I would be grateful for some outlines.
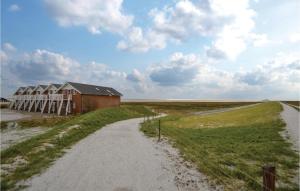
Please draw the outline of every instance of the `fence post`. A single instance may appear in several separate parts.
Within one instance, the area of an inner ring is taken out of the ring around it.
[[[160,118],[158,121],[158,141],[160,141],[161,137],[161,128],[160,125],[161,127],[160,122]]]
[[[275,191],[275,183],[276,173],[275,166],[271,166],[268,165],[264,166],[263,167],[263,191]]]

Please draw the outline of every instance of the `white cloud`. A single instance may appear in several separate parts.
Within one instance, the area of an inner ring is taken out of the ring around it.
[[[12,45],[13,44],[8,43],[4,43],[2,46],[4,51],[8,51],[9,52],[18,50]]]
[[[295,32],[297,33],[293,33],[289,35],[289,41],[293,43],[297,43],[300,42],[300,32]]]
[[[3,51],[1,49],[0,54],[0,59],[2,64],[5,64],[6,63],[8,58],[7,54]]]
[[[127,79],[134,82],[140,82],[144,81],[144,77],[139,70],[135,69],[133,69],[132,73],[127,75]]]
[[[145,33],[147,34],[144,34],[142,29],[139,27],[132,27],[125,37],[124,36],[124,40],[119,41],[117,45],[117,48],[121,50],[129,51],[134,52],[147,52],[150,48],[160,49],[164,48],[166,46],[165,41],[165,36],[159,34],[154,31],[150,30]]]
[[[14,12],[20,11],[21,10],[20,6],[16,4],[12,4],[11,6],[10,4],[9,11]]]
[[[133,16],[125,14],[122,9],[122,0],[87,0],[83,1],[79,0],[67,0],[63,1],[59,0],[45,0],[46,5],[59,25],[66,27],[69,26],[83,26],[87,28],[89,32],[94,34],[98,34],[105,31],[116,33],[122,33],[128,29],[132,24]]]
[[[2,93],[8,94],[13,92],[17,86],[22,86],[55,82],[61,83],[65,81],[71,81],[95,84],[114,87],[123,93],[125,98],[164,98],[225,99],[229,98],[234,99],[262,99],[266,98],[281,99],[298,99],[300,86],[300,61],[299,52],[291,53],[280,53],[269,60],[248,71],[240,71],[234,72],[217,69],[215,66],[205,62],[200,56],[193,54],[185,54],[178,52],[171,55],[167,61],[151,65],[143,71],[135,69],[129,74],[121,71],[113,70],[107,65],[93,61],[88,63],[80,63],[76,60],[59,53],[57,53],[46,50],[38,49],[32,52],[19,54],[17,51],[9,54],[3,50],[0,53],[2,65],[1,82]]]
[[[299,91],[300,87],[300,58],[299,53],[279,53],[278,55],[250,71],[237,73],[235,76],[238,80],[245,84],[249,86],[256,87],[260,90],[260,94],[271,97],[276,98],[283,98],[289,95],[293,95],[293,99],[299,99],[300,93]]]
[[[153,65],[150,69],[150,76],[151,80],[163,86],[173,86],[186,84],[190,82],[195,78],[199,71],[200,64],[198,59],[197,58],[195,54],[183,55],[182,53],[178,52],[172,55],[167,63],[163,63],[158,65]]]
[[[152,21],[152,26],[146,30],[136,27],[129,32],[128,37],[118,43],[118,48],[124,50],[136,52],[145,52],[151,49],[160,49],[165,47],[167,43],[171,42],[180,43],[192,37],[203,38],[213,38],[211,48],[207,50],[207,55],[215,57],[217,52],[219,58],[226,57],[234,61],[240,53],[246,50],[248,46],[252,45],[257,46],[263,46],[268,42],[268,38],[266,34],[258,34],[253,32],[255,25],[254,19],[257,13],[249,7],[249,0],[242,0],[238,1],[234,0],[225,1],[221,0],[216,0],[202,1],[198,3],[194,3],[189,0],[181,0],[170,6],[166,6],[161,9],[155,8],[150,11],[149,15]]]

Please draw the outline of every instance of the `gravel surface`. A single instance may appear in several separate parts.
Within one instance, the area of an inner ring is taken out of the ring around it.
[[[294,147],[298,152],[299,150],[299,146],[300,142],[299,137],[299,132],[300,124],[299,126],[300,113],[296,109],[292,107],[287,105],[288,104],[281,103],[281,104],[283,107],[283,112],[281,112],[281,116],[284,121],[285,121],[287,130],[285,133],[290,137],[290,141],[293,143]]]
[[[94,191],[98,190],[109,191],[171,191],[182,190],[195,191],[201,190],[206,191],[215,189],[209,186],[205,177],[201,174],[190,164],[183,161],[176,150],[165,141],[158,143],[152,139],[146,138],[139,130],[139,123],[144,119],[132,119],[114,123],[106,126],[81,141],[70,149],[63,157],[59,159],[48,169],[43,174],[34,177],[25,183],[29,186],[26,190],[41,191],[54,191],[58,190],[63,191],[80,191],[85,190]]]

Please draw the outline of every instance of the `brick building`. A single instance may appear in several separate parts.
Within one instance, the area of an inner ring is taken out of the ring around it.
[[[106,87],[93,85],[70,82],[66,82],[65,84],[51,84],[47,86],[45,85],[31,86],[18,88],[18,90],[14,93],[10,107],[12,109],[23,110],[31,112],[52,113],[56,113],[59,115],[65,114],[66,115],[70,114],[83,113],[91,111],[96,109],[110,107],[118,107],[120,104],[120,97],[123,95],[111,87]]]

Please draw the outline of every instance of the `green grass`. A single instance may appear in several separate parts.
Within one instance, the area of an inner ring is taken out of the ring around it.
[[[284,124],[279,118],[279,114],[282,109],[279,103],[275,102],[267,102],[251,107],[222,113],[203,116],[181,116],[171,115],[161,119],[161,129],[162,135],[168,137],[181,152],[184,158],[196,164],[200,171],[204,173],[217,183],[225,186],[225,190],[261,190],[262,176],[261,167],[266,164],[272,164],[276,166],[278,187],[277,190],[299,190],[299,185],[294,184],[291,180],[295,174],[298,167],[299,157],[295,152],[291,150],[290,145],[278,134],[283,130]],[[145,122],[141,129],[144,133],[150,136],[156,136],[157,120]]]
[[[73,117],[75,116],[54,116],[52,117],[39,118],[33,119],[29,119],[19,120],[17,121],[18,125],[22,128],[39,127],[50,127],[62,124],[67,122],[75,118]]]
[[[197,111],[203,111],[215,109],[226,108],[241,106],[257,103],[258,102],[175,102],[172,101],[168,102],[125,102],[121,104],[126,105],[142,105],[148,107],[157,111],[166,113],[175,114],[185,114]]]
[[[124,106],[117,108],[108,108],[99,110],[75,117],[71,120],[59,125],[55,126],[50,130],[43,134],[34,137],[21,143],[12,146],[1,152],[1,165],[6,164],[12,164],[18,156],[27,161],[25,165],[21,165],[8,175],[1,175],[1,190],[15,189],[18,182],[27,179],[33,175],[40,173],[41,171],[50,166],[53,161],[64,154],[66,148],[68,148],[74,144],[107,124],[118,121],[152,114],[152,112],[142,106]],[[69,126],[79,125],[81,128],[76,128],[68,129]],[[67,132],[62,136],[58,136],[63,131]],[[48,146],[43,146],[46,142]]]
[[[6,121],[0,121],[0,128],[1,130],[7,128],[8,127],[8,123],[10,122]]]

